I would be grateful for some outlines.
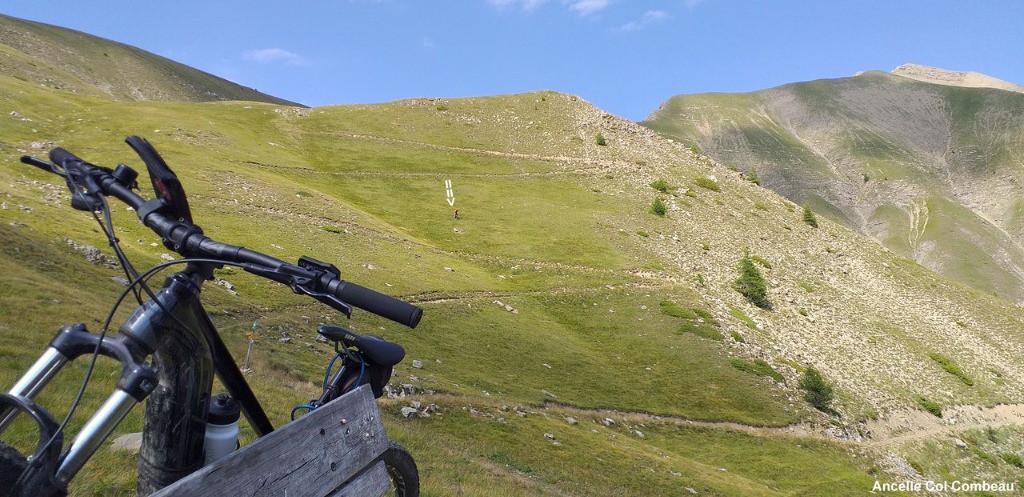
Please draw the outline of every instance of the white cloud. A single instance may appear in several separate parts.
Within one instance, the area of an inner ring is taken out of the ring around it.
[[[547,2],[549,0],[487,0],[487,3],[493,6],[501,8],[505,8],[513,6],[517,6],[523,9],[529,11]]]
[[[560,0],[561,4],[581,16],[587,16],[604,9],[617,0]],[[503,8],[518,7],[525,11],[531,11],[545,4],[549,3],[550,0],[486,0],[489,5],[498,8]]]
[[[565,6],[570,10],[581,15],[589,15],[605,8],[617,0],[561,0],[560,3]],[[499,8],[504,8],[517,7],[523,10],[533,10],[549,2],[551,0],[486,0],[488,5]]]
[[[614,31],[622,33],[626,33],[636,31],[645,27],[653,23],[659,22],[668,18],[669,14],[663,11],[657,10],[652,10],[644,13],[640,20],[632,21],[618,27]]]
[[[618,27],[613,31],[624,33],[632,32],[638,30],[642,27],[641,23],[637,21],[632,21]]]
[[[308,61],[299,55],[284,49],[278,48],[269,48],[265,49],[250,50],[243,53],[243,59],[263,63],[281,63],[296,66],[308,65]]]
[[[589,15],[606,8],[612,3],[612,0],[571,0],[567,2],[570,9],[582,16]]]
[[[666,12],[658,10],[652,10],[644,13],[642,20],[642,22],[646,23],[650,23],[659,21],[667,18],[668,14]]]

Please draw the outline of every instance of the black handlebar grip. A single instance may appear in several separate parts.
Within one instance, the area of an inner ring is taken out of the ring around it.
[[[332,292],[344,302],[412,328],[417,326],[422,316],[422,309],[413,305],[356,284],[345,281],[340,281],[340,285]]]
[[[81,159],[64,149],[59,147],[54,147],[49,154],[50,161],[59,166],[63,167],[65,161],[74,161],[83,162]]]

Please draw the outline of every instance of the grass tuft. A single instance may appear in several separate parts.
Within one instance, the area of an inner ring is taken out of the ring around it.
[[[1003,453],[999,455],[1003,461],[1010,465],[1015,467],[1019,469],[1024,469],[1024,461],[1019,454],[1013,453]]]
[[[965,373],[960,367],[947,357],[937,353],[930,353],[929,356],[932,360],[940,365],[946,372],[955,376],[968,386],[974,386],[974,380]]]
[[[768,377],[779,383],[783,383],[786,379],[779,373],[768,363],[761,359],[755,359],[753,363],[740,359],[735,359],[729,362],[734,367],[742,371],[760,376]]]
[[[663,178],[660,178],[650,184],[652,188],[662,193],[668,193],[670,186]]]
[[[729,310],[729,314],[733,317],[740,321],[749,328],[753,330],[757,330],[757,324],[747,315],[739,308],[730,306]]]
[[[694,185],[711,191],[720,192],[721,190],[719,183],[713,179],[705,176],[696,178],[692,181]]]
[[[692,310],[684,308],[673,302],[668,300],[659,302],[659,306],[663,314],[674,317],[686,319],[697,319],[698,317],[696,313]]]
[[[918,394],[915,398],[916,403],[923,409],[928,412],[940,418],[942,417],[942,407],[937,403],[926,398],[926,397],[919,395]]]

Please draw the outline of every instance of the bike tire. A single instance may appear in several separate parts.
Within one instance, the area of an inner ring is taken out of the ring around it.
[[[6,496],[10,495],[17,481],[27,466],[27,459],[17,450],[4,442],[0,441],[0,496]]]
[[[419,474],[413,457],[405,448],[396,442],[389,440],[389,446],[382,457],[392,484],[391,489],[384,495],[392,495],[398,497],[419,497]]]

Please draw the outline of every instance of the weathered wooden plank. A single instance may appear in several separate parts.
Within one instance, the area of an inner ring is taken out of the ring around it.
[[[158,497],[210,495],[255,496],[325,496],[337,491],[345,482],[350,481],[387,449],[388,442],[370,386],[361,387],[244,447],[166,488],[152,495]]]
[[[329,497],[353,497],[382,496],[389,490],[391,482],[383,461],[379,461],[359,475],[352,481],[335,490]]]

